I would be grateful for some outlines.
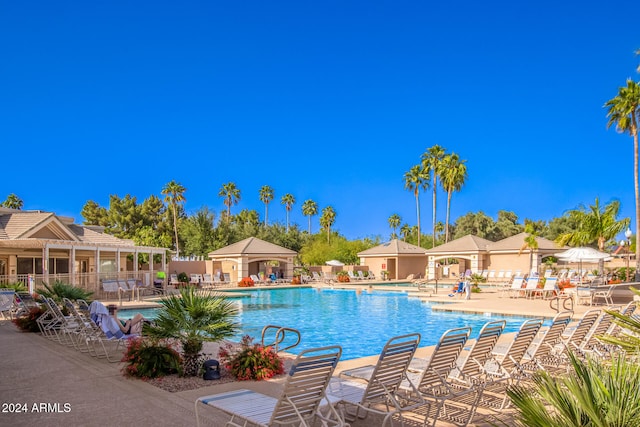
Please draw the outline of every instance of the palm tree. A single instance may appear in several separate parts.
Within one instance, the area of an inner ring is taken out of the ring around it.
[[[392,214],[388,219],[389,226],[391,227],[393,231],[391,237],[392,239],[396,239],[397,235],[396,231],[397,229],[400,225],[401,221],[401,217],[397,214]]]
[[[400,229],[400,232],[402,236],[404,242],[406,242],[407,238],[411,233],[412,229],[406,222],[405,225],[404,223]]]
[[[432,226],[432,233],[433,241],[432,245],[435,245],[436,237],[436,204],[437,182],[438,177],[442,175],[443,168],[442,167],[442,163],[445,156],[445,149],[438,145],[434,145],[425,152],[422,156],[422,166],[427,172],[431,174],[432,178],[431,180],[433,193],[432,200],[433,205]]]
[[[204,341],[216,342],[234,335],[238,329],[238,325],[231,320],[237,315],[237,305],[225,297],[211,292],[204,292],[193,287],[189,286],[180,289],[180,294],[166,296],[160,300],[161,307],[152,326],[145,328],[145,334],[155,338],[173,338],[180,341],[184,359],[185,375],[197,375],[200,368],[199,358]]]
[[[172,209],[173,217],[174,233],[176,253],[176,257],[179,257],[178,225],[177,206],[186,200],[184,194],[187,189],[174,180],[172,180],[164,186],[161,192],[165,197],[164,201],[170,205]]]
[[[521,247],[519,251],[520,255],[525,249],[529,249],[530,260],[529,265],[529,271],[531,271],[533,267],[533,252],[538,249],[539,246],[537,238],[538,236],[538,231],[535,226],[535,223],[531,221],[526,221],[524,232],[528,234],[524,239],[523,245]]]
[[[263,185],[259,191],[259,196],[260,200],[265,204],[265,225],[268,225],[268,207],[269,203],[273,200],[274,196],[274,192],[273,188],[267,185]]]
[[[311,217],[314,216],[318,214],[318,206],[316,202],[310,199],[308,199],[303,203],[302,208],[303,215],[308,216],[308,231],[310,235],[311,233]]]
[[[576,246],[592,244],[596,241],[600,251],[604,251],[606,242],[613,238],[627,228],[630,222],[629,218],[618,221],[617,218],[620,208],[620,202],[616,200],[611,202],[603,208],[600,207],[599,200],[597,197],[594,205],[590,205],[588,209],[581,205],[578,209],[570,210],[567,214],[571,220],[577,224],[577,229],[560,235],[556,240],[561,246],[568,244]]]
[[[445,227],[445,243],[447,243],[449,238],[450,206],[452,194],[454,191],[459,192],[465,182],[467,177],[467,169],[465,160],[461,160],[457,154],[453,153],[446,156],[443,160],[442,166],[441,183],[444,189],[447,193],[447,201]]]
[[[233,182],[229,182],[222,185],[221,189],[219,191],[218,196],[223,197],[224,199],[224,203],[227,208],[227,220],[229,220],[231,215],[230,210],[231,205],[237,205],[240,199],[240,191]]]
[[[289,230],[289,211],[290,213],[292,207],[295,203],[295,199],[293,195],[289,193],[288,193],[281,197],[281,203],[285,206],[286,212],[286,232],[290,231]]]
[[[421,227],[420,224],[420,214],[419,195],[420,189],[427,190],[429,187],[430,174],[419,165],[415,165],[404,175],[405,189],[413,191],[416,201],[418,236],[418,246],[420,246]]]
[[[610,127],[615,125],[617,131],[621,133],[627,133],[633,138],[634,148],[634,176],[635,198],[635,212],[636,230],[635,235],[640,237],[640,189],[639,166],[639,153],[638,130],[640,115],[640,85],[628,78],[627,86],[620,88],[617,96],[606,102],[604,106],[608,109],[607,115],[609,118],[607,126]],[[640,245],[636,245],[636,281],[640,280]]]
[[[7,196],[7,198],[0,206],[7,208],[13,209],[20,210],[23,208],[23,202],[16,194],[12,193]]]
[[[327,232],[328,243],[330,243],[330,239],[331,227],[335,223],[336,213],[332,206],[328,206],[323,209],[320,219],[320,224]]]

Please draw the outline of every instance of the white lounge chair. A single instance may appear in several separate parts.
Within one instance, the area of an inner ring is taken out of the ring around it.
[[[328,384],[341,355],[341,346],[330,346],[302,351],[296,358],[290,370],[279,398],[268,396],[261,393],[245,389],[236,390],[197,398],[195,405],[196,423],[200,425],[199,409],[204,405],[214,408],[231,416],[226,425],[241,426],[249,424],[266,427],[286,425],[311,426],[316,417],[328,420],[330,416],[334,421],[334,425],[343,425],[340,421],[340,415],[325,397]],[[321,403],[328,409],[329,413],[326,417],[320,411]]]
[[[4,319],[13,319],[13,305],[15,293],[13,289],[2,288],[0,291],[0,313]]]
[[[413,389],[417,389],[418,396],[430,403],[435,404],[435,411],[429,406],[428,417],[425,421],[425,426],[429,417],[433,420],[431,425],[435,426],[438,421],[443,420],[455,421],[457,425],[467,425],[474,415],[482,393],[482,384],[468,378],[464,381],[454,381],[450,377],[456,366],[459,357],[470,335],[471,327],[464,327],[448,330],[442,335],[424,369],[418,372],[408,371],[407,380],[401,387],[407,394],[407,399],[411,401],[417,397]]]
[[[342,372],[339,378],[334,378],[330,383],[328,393],[329,400],[337,403],[346,415],[347,420],[363,418],[368,414],[372,413],[384,416],[383,426],[394,417],[402,418],[402,414],[407,411],[411,411],[426,404],[425,400],[420,398],[412,402],[407,402],[399,391],[400,384],[406,379],[407,369],[420,342],[420,334],[415,333],[392,338],[388,341],[382,350],[376,364]],[[360,381],[344,378],[349,376],[364,379],[366,383]]]
[[[203,288],[210,288],[215,287],[215,286],[212,275],[210,274],[203,274],[202,276],[202,280],[201,284]]]

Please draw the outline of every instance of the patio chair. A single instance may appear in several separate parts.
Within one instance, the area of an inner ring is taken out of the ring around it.
[[[509,297],[514,298],[518,298],[523,292],[522,286],[524,282],[524,277],[520,276],[515,276],[517,277],[514,277],[512,282],[510,286],[507,288],[505,290]]]
[[[358,281],[362,279],[353,272],[354,271],[349,270],[347,273],[350,280],[354,281]]]
[[[498,320],[485,323],[479,333],[477,338],[466,355],[460,357],[456,366],[448,377],[453,381],[454,388],[458,382],[467,387],[469,387],[484,382],[483,376],[487,362],[492,358],[492,352],[506,326],[506,320]]]
[[[119,362],[121,358],[121,353],[119,356],[112,359],[112,353],[122,348],[129,338],[137,337],[137,334],[124,334],[115,320],[108,311],[106,307],[101,302],[96,300],[91,303],[89,307],[90,317],[93,322],[99,327],[103,333],[93,341],[95,354],[98,357],[106,357],[109,362]],[[114,344],[113,351],[110,352],[106,347],[105,342]],[[99,343],[105,354],[99,353],[94,346]]]
[[[525,371],[530,373],[539,370],[549,370],[550,366],[547,361],[554,359],[554,354],[558,346],[562,341],[562,335],[571,321],[573,312],[569,311],[565,311],[559,313],[554,317],[550,326],[546,330],[539,332],[543,335],[538,342],[533,342],[524,356],[522,365]]]
[[[602,357],[611,352],[612,347],[600,341],[600,338],[606,335],[613,325],[614,317],[613,313],[620,313],[620,307],[609,307],[599,318],[580,345],[578,352],[580,356],[584,357],[588,354],[594,355],[598,357]]]
[[[523,360],[527,350],[535,338],[542,325],[543,319],[528,319],[522,323],[514,338],[509,344],[504,353],[496,352],[493,353],[493,359],[485,366],[485,374],[487,378],[482,399],[483,405],[491,407],[495,409],[501,410],[508,406],[509,400],[506,391],[508,387],[517,385],[521,379],[527,376],[523,366]]]
[[[15,291],[12,289],[1,288],[0,291],[0,313],[4,319],[13,319],[13,307]]]
[[[199,286],[202,281],[202,275],[200,274],[190,274],[190,278],[189,285],[196,286],[196,287]]]
[[[348,421],[366,417],[370,413],[384,416],[382,426],[386,425],[395,416],[399,416],[402,420],[402,414],[407,411],[411,411],[426,404],[422,398],[409,402],[399,393],[400,384],[406,379],[408,366],[412,359],[419,344],[421,336],[417,332],[392,338],[386,343],[379,356],[376,365],[370,365],[341,373],[339,378],[332,379],[329,385],[328,398],[339,406]],[[344,377],[352,377],[358,379],[348,379]]]
[[[561,292],[558,286],[558,277],[547,277],[541,292],[542,299],[547,299],[552,298],[556,296]]]
[[[538,289],[539,280],[539,276],[529,276],[526,281],[526,285],[524,289],[525,297],[529,299],[535,299],[540,292]]]
[[[177,274],[170,274],[169,286],[170,284],[176,288],[180,286],[180,282]]]
[[[17,317],[27,314],[34,308],[40,308],[40,304],[36,301],[30,293],[25,291],[19,291],[14,293],[14,316]]]
[[[238,426],[252,424],[259,426],[278,426],[285,425],[312,426],[317,416],[325,423],[331,418],[334,424],[342,425],[340,416],[332,405],[325,399],[327,386],[341,355],[341,346],[329,346],[302,351],[296,358],[290,370],[279,398],[275,398],[251,390],[243,389],[196,398],[195,404],[196,424],[200,425],[199,409],[204,405],[217,409],[231,416],[226,425]],[[330,413],[327,417],[319,412],[321,404],[327,407]]]
[[[609,305],[613,305],[613,300],[612,295],[614,286],[610,285],[605,285],[602,287],[597,288],[592,292],[591,299],[591,305],[595,304],[596,300],[600,299],[604,300],[604,304]]]
[[[373,280],[377,279],[376,278],[375,275],[373,271],[369,270],[367,275],[368,279]]]
[[[482,394],[483,384],[479,381],[472,381],[469,376],[464,380],[453,380],[450,376],[462,373],[457,367],[457,361],[471,333],[471,327],[465,327],[447,330],[441,337],[426,365],[421,371],[408,371],[406,380],[401,386],[403,391],[407,393],[407,400],[413,401],[416,395],[427,402],[425,416],[425,426],[429,418],[433,420],[431,425],[435,426],[439,420],[446,420],[459,425],[467,425],[474,415]],[[478,349],[479,354],[487,342],[483,340]],[[468,369],[473,370],[473,366],[471,362]],[[488,340],[495,342],[496,336]]]
[[[202,280],[201,284],[203,288],[215,288],[215,284],[213,278],[211,274],[206,273],[202,275]]]

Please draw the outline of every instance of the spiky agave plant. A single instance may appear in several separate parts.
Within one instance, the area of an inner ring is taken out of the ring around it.
[[[144,333],[155,338],[170,338],[177,339],[181,344],[184,363],[184,374],[188,376],[197,375],[200,367],[199,358],[205,341],[216,342],[233,335],[238,331],[238,325],[232,320],[237,313],[237,306],[227,298],[211,291],[202,291],[190,286],[181,289],[179,294],[167,296],[160,301],[162,305],[152,326],[145,327]]]
[[[56,279],[52,285],[43,282],[43,288],[37,289],[37,293],[48,298],[51,298],[60,303],[64,297],[74,301],[80,299],[90,302],[92,297],[93,293]]]
[[[507,392],[517,411],[515,418],[517,426],[536,426],[545,427],[566,426],[633,427],[640,426],[640,364],[637,359],[639,339],[630,333],[626,338],[602,337],[613,344],[623,346],[634,353],[622,352],[615,353],[611,359],[592,359],[582,360],[570,353],[570,370],[566,375],[558,376],[541,371],[533,376],[533,387],[517,386]],[[635,332],[640,332],[640,324],[629,316],[618,315],[616,320],[626,327],[636,328]]]

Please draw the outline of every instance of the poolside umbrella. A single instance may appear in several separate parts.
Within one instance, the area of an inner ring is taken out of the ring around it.
[[[339,266],[344,266],[344,263],[343,263],[339,261],[334,259],[334,260],[327,261],[326,264],[327,265],[341,267]]]
[[[582,284],[582,262],[595,263],[599,263],[606,260],[611,259],[610,255],[590,247],[575,247],[563,252],[553,254],[560,260],[570,262],[578,262],[580,271],[580,284]]]

